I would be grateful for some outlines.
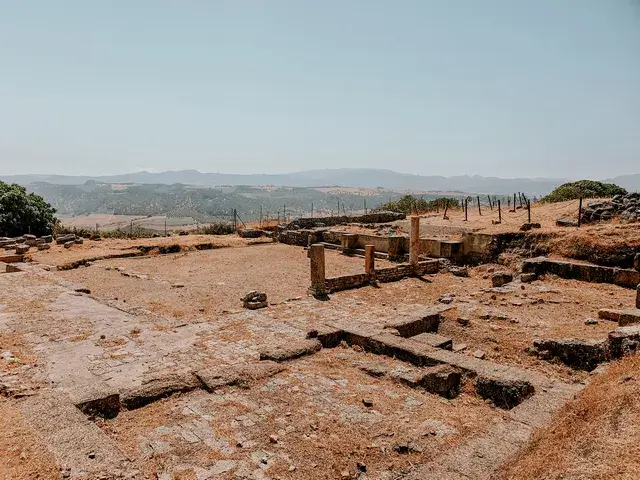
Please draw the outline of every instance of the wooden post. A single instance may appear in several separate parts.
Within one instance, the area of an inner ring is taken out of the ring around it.
[[[514,192],[513,199],[513,210],[515,213],[516,209],[516,195]]]
[[[367,210],[366,199],[364,199],[364,212],[365,216],[367,214]]]
[[[464,221],[468,221],[468,199],[464,199],[463,201],[464,205],[464,209],[465,219]]]
[[[444,212],[443,219],[447,219],[447,212],[449,203],[448,200],[445,200],[445,208]]]
[[[530,201],[527,201],[528,220],[528,223],[531,223],[531,216]]]
[[[499,223],[501,223],[501,202],[499,198],[497,201],[497,202],[499,218]]]
[[[488,196],[489,205],[491,210],[493,210],[493,207],[491,198],[488,194],[487,196]]]
[[[165,218],[164,225],[164,234],[166,238],[167,235],[167,222]]]
[[[283,221],[286,225],[286,204],[284,204],[283,209]]]
[[[420,216],[412,216],[411,219],[410,242],[410,264],[413,266],[417,266],[419,261],[420,231]]]
[[[578,221],[578,227],[582,226],[581,225],[582,209],[582,205],[583,199],[584,198],[580,197],[579,202]]]
[[[314,212],[314,205],[312,201],[311,206],[311,218],[313,218]]]
[[[478,209],[480,217],[482,215],[481,211],[480,198],[481,197],[477,196]]]

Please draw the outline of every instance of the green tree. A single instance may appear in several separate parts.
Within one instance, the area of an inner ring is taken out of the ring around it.
[[[20,185],[7,183],[0,181],[0,235],[17,236],[27,233],[31,233],[38,236],[50,234],[57,220],[54,215],[56,210],[40,196],[33,193],[27,194],[26,189]]]

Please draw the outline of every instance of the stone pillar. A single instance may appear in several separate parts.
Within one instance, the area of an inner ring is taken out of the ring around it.
[[[365,245],[365,273],[370,276],[375,275],[375,249],[374,245]]]
[[[640,283],[636,288],[636,308],[639,309],[640,309]]]
[[[409,255],[410,259],[410,264],[417,267],[419,259],[420,233],[420,216],[411,216],[410,243]]]
[[[354,234],[343,234],[341,238],[342,250],[343,248],[343,253],[347,254],[351,252],[352,250],[356,248],[357,244],[358,235]]]
[[[314,296],[322,296],[326,295],[325,274],[325,261],[324,246],[321,244],[312,244],[309,250],[311,281],[311,285],[309,289],[310,294]]]

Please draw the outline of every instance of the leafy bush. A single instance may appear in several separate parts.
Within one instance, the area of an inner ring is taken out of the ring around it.
[[[40,236],[50,234],[57,221],[54,215],[56,210],[40,196],[33,193],[27,194],[26,189],[20,185],[7,183],[0,181],[0,234],[8,236],[18,236],[28,233]]]
[[[422,198],[407,194],[398,200],[385,203],[376,207],[374,211],[388,211],[409,214],[414,211],[421,212],[434,211],[438,209],[444,209],[447,204],[451,208],[460,206],[460,200],[456,198],[443,197],[428,201]]]
[[[566,183],[556,188],[549,194],[540,200],[543,203],[553,203],[582,198],[599,198],[612,197],[619,194],[624,195],[628,193],[625,189],[614,184],[609,184],[596,181],[586,180],[582,180],[574,182]]]

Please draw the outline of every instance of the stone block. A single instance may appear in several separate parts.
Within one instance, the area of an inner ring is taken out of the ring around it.
[[[143,379],[142,384],[138,387],[132,388],[127,390],[121,394],[121,405],[128,410],[138,409],[158,400],[172,395],[178,393],[182,393],[191,391],[202,386],[200,380],[194,375],[190,373],[177,374],[175,373],[169,373],[165,375],[157,375]]]
[[[608,340],[609,350],[611,357],[618,359],[624,356],[640,353],[640,325],[633,325],[618,328],[609,334]]]
[[[208,391],[212,391],[223,386],[239,386],[245,388],[249,388],[255,382],[272,376],[283,371],[285,367],[277,362],[266,360],[254,363],[243,364],[228,366],[228,365],[197,371],[196,375]]]
[[[640,324],[640,309],[635,309],[630,309],[622,310],[619,317],[618,322],[619,326],[625,326],[635,324]]]
[[[601,319],[617,322],[619,321],[621,313],[621,310],[611,309],[600,309],[598,312],[598,317]]]
[[[305,339],[284,341],[263,346],[259,352],[260,360],[270,360],[280,362],[297,358],[317,352],[322,348],[321,342],[317,339]]]
[[[439,365],[424,369],[422,378],[419,385],[423,387],[429,392],[448,398],[453,398],[457,396],[460,390],[462,376],[461,372],[457,369],[448,365]]]
[[[50,243],[42,243],[37,245],[37,249],[40,251],[47,250],[51,248],[51,247]]]
[[[64,245],[66,243],[70,241],[74,241],[76,237],[74,234],[65,234],[67,235],[63,235],[56,237],[56,243]]]
[[[17,245],[15,250],[17,254],[23,254],[28,252],[30,248],[30,246],[25,244],[19,244],[21,245]]]
[[[534,394],[534,388],[532,384],[525,380],[517,378],[484,376],[477,377],[475,388],[478,395],[483,398],[491,400],[497,407],[504,409],[509,409],[513,408]]]
[[[580,340],[571,339],[543,340],[538,340],[534,341],[534,346],[542,357],[554,358],[571,367],[576,369],[590,371],[596,368],[598,364],[608,360],[609,356],[606,340]]]
[[[414,340],[423,342],[427,344],[436,348],[440,348],[448,350],[452,350],[453,346],[452,339],[444,336],[432,333],[421,333],[421,334],[411,337]]]
[[[63,245],[65,249],[68,249],[72,247],[75,243],[75,241],[68,241],[63,244]]]
[[[491,278],[493,287],[500,287],[504,285],[513,281],[513,274],[506,272],[498,272],[493,274]]]

